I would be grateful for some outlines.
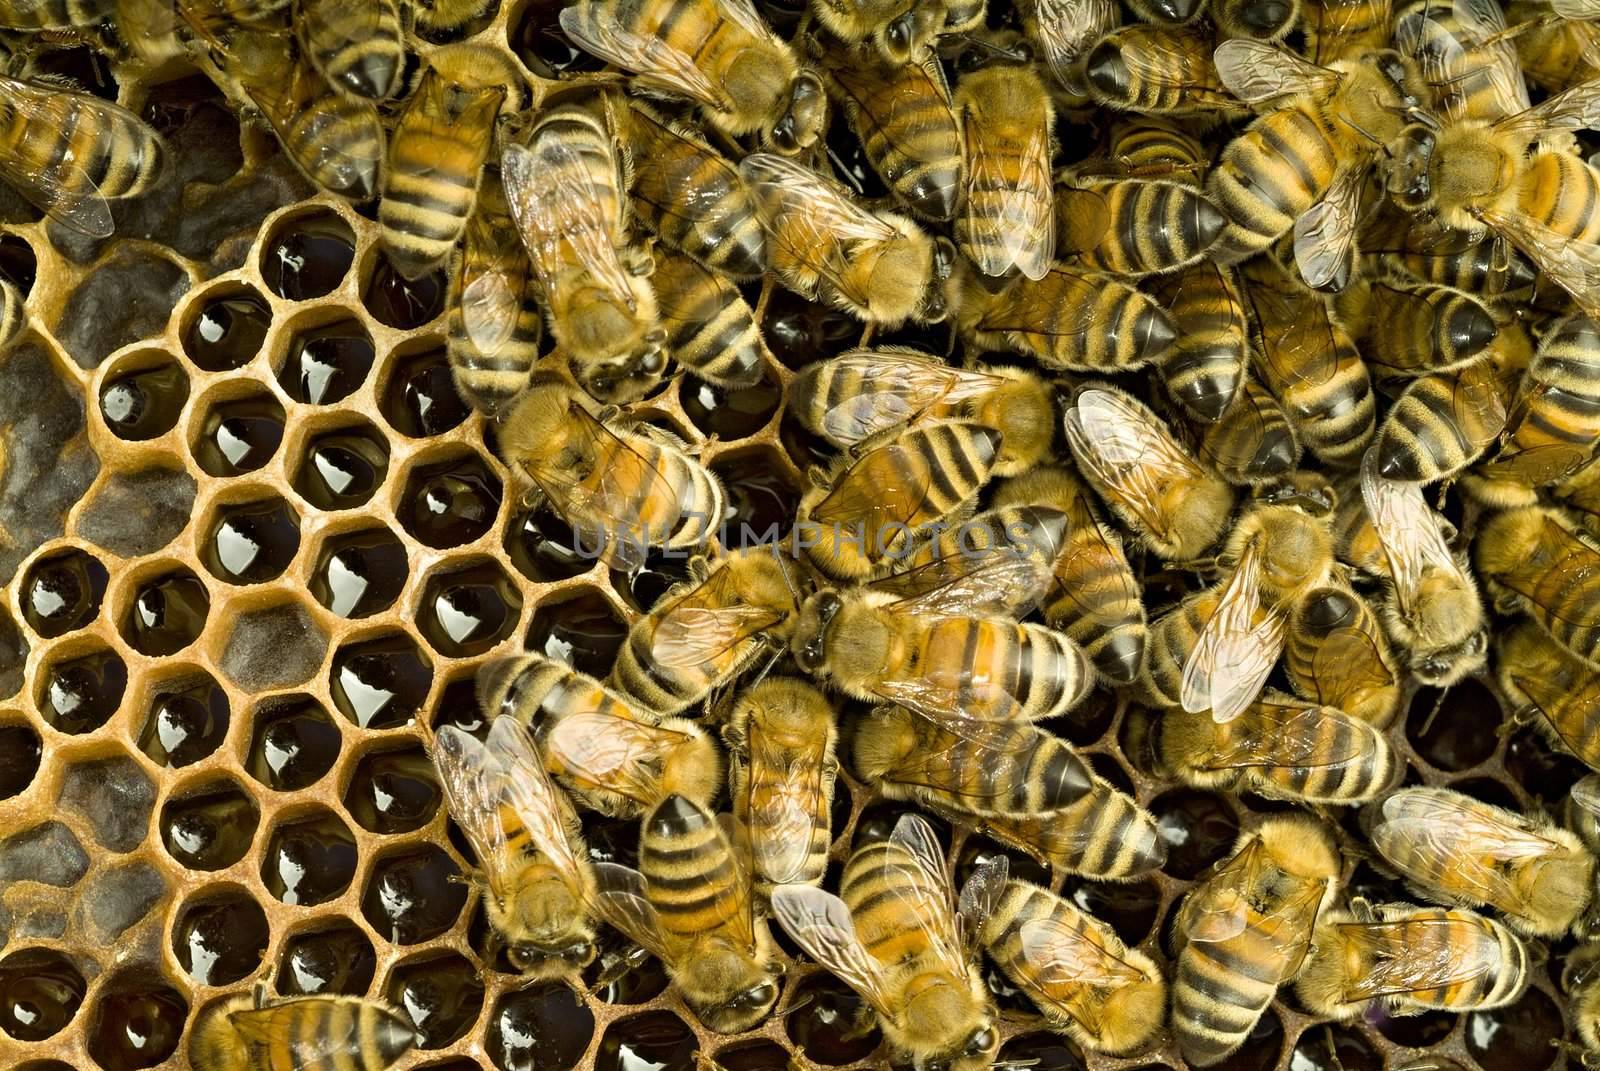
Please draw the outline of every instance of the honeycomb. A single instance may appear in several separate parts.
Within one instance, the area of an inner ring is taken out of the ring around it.
[[[280,994],[343,993],[385,998],[411,1015],[422,1044],[396,1066],[433,1071],[680,1071],[709,1058],[726,1071],[884,1067],[888,1050],[852,1028],[861,1001],[777,936],[788,971],[776,1013],[747,1035],[716,1036],[699,1025],[653,960],[601,982],[621,947],[609,947],[577,987],[526,981],[484,951],[488,934],[465,839],[450,825],[423,745],[437,725],[481,726],[471,680],[484,661],[523,649],[542,651],[604,676],[628,623],[679,575],[668,562],[627,578],[576,554],[562,522],[521,502],[485,423],[456,396],[445,359],[444,278],[407,283],[383,262],[370,218],[304,184],[264,132],[239,125],[203,80],[102,72],[81,49],[63,48],[47,58],[158,122],[177,150],[178,180],[119,214],[119,237],[93,245],[43,222],[18,203],[0,202],[0,272],[28,289],[29,329],[1,360],[0,573],[8,578],[0,629],[0,1067],[24,1071],[189,1067],[182,1040],[202,1008],[258,982]],[[1225,1071],[1374,1071],[1419,1066],[1535,1071],[1564,1065],[1572,1018],[1556,986],[1569,944],[1555,943],[1520,1003],[1495,1011],[1326,1024],[1282,992]],[[758,306],[773,355],[763,384],[733,394],[680,374],[635,411],[694,441],[754,531],[793,515],[805,467],[825,455],[784,413],[792,369],[858,340],[859,324],[767,286]],[[1101,692],[1053,728],[1089,754],[1096,770],[1157,815],[1171,854],[1160,872],[1123,885],[1058,876],[1050,883],[1170,969],[1166,943],[1176,901],[1245,827],[1283,805],[1189,789],[1150,771],[1143,712]],[[1391,735],[1413,783],[1442,784],[1521,809],[1554,808],[1584,769],[1526,729],[1504,732],[1506,705],[1486,677],[1440,694],[1419,690]],[[1001,1064],[1045,1071],[1156,1071],[1184,1066],[1171,1037],[1123,1059],[1078,1051],[990,968],[987,976],[1004,1014]],[[499,8],[465,38],[511,50],[532,79],[595,67],[558,38],[550,0]],[[907,806],[888,802],[844,771],[834,810],[833,877],[858,829],[887,830]],[[1349,890],[1380,902],[1405,895],[1368,865],[1350,813],[1339,813]],[[1002,848],[969,831],[934,821],[960,877]],[[633,862],[635,829],[589,816],[588,837],[597,857]],[[1009,852],[1014,872],[1048,882],[1034,862]]]

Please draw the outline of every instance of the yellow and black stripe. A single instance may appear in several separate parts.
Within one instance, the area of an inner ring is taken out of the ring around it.
[[[295,23],[310,59],[336,89],[364,99],[383,100],[395,94],[405,62],[398,0],[360,0],[354,4],[341,0],[299,0]]]
[[[21,178],[78,195],[112,200],[138,196],[153,186],[160,178],[168,161],[168,151],[158,134],[131,112],[91,95],[0,77],[0,142],[9,158],[3,169]]]
[[[899,199],[918,215],[931,220],[948,220],[954,215],[962,190],[964,166],[959,132],[949,90],[939,59],[932,56],[921,63],[892,66],[858,61],[858,53],[845,53],[827,66],[828,86],[873,168]]]
[[[749,387],[760,381],[764,373],[766,350],[751,307],[737,287],[723,276],[705,268],[695,260],[660,248],[655,251],[655,269],[651,281],[657,297],[660,321],[668,333],[667,346],[672,358],[701,378],[729,388]]]
[[[1098,244],[1079,255],[1084,266],[1120,275],[1140,275],[1169,272],[1190,266],[1202,258],[1225,226],[1228,219],[1194,186],[1180,182],[1145,179],[1120,179],[1088,183],[1079,190],[1099,195],[1100,203],[1071,196],[1071,191],[1058,191],[1058,210],[1061,214],[1060,228],[1063,233],[1074,233],[1075,227],[1066,216],[1092,203],[1104,217],[1104,232]]]

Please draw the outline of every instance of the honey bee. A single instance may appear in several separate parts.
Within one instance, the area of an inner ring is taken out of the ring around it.
[[[1131,396],[1108,386],[1097,386],[1081,391],[1065,415],[1066,437],[1079,470],[1109,508],[1152,552],[1169,561],[1194,559],[1217,539],[1233,510],[1234,489],[1185,450],[1155,414]]]
[[[1558,936],[1567,932],[1584,913],[1593,892],[1595,859],[1574,834],[1546,820],[1532,819],[1448,789],[1416,787],[1396,791],[1376,807],[1368,834],[1376,850],[1419,894],[1445,904],[1494,907],[1517,929],[1532,936]]]
[[[524,134],[507,138],[502,150],[502,178],[513,215],[539,281],[551,334],[569,359],[582,386],[603,401],[626,403],[644,394],[658,382],[667,362],[662,350],[667,333],[659,324],[656,298],[649,281],[649,260],[627,245],[625,191],[629,183],[624,159],[615,149],[608,122],[581,104],[567,103],[543,111]]]
[[[1023,29],[1036,54],[1043,60],[1058,84],[1077,97],[1088,96],[1088,88],[1083,69],[1083,59],[1096,42],[1122,24],[1121,6],[1109,0],[1028,0],[1021,8]]]
[[[1521,997],[1529,978],[1528,951],[1522,939],[1499,922],[1464,909],[1418,908],[1401,903],[1374,907],[1357,897],[1348,911],[1329,910],[1318,924],[1306,966],[1296,983],[1299,996],[1313,1013],[1350,1020],[1379,1005],[1398,1015],[1436,1010],[1454,1012],[1490,1009],[1511,1003]]]
[[[831,813],[838,763],[835,755],[838,735],[832,707],[826,696],[807,682],[787,678],[771,678],[752,686],[739,697],[721,734],[729,752],[729,782],[734,820],[749,829],[756,887],[766,897],[779,884],[819,884],[824,874],[831,837]]]
[[[683,719],[657,716],[567,665],[536,655],[523,655],[488,664],[478,674],[480,706],[490,718],[506,714],[530,729],[543,756],[545,768],[585,807],[613,817],[637,817],[663,799],[678,794],[709,802],[721,788],[721,767],[715,746],[699,727]]]
[[[765,650],[781,650],[786,644],[799,599],[787,565],[771,547],[755,547],[738,551],[709,567],[702,558],[690,562],[690,579],[666,592],[648,613],[634,622],[619,653],[608,683],[653,711],[671,714],[685,710],[743,671]]]
[[[957,524],[946,526],[938,536],[920,544],[895,566],[895,571],[871,582],[872,589],[910,599],[956,583],[977,598],[987,614],[1018,619],[1037,609],[1049,580],[1051,565],[1063,545],[1068,519],[1065,514],[1049,507],[1001,506],[975,514]]]
[[[681,447],[654,429],[614,430],[588,408],[592,403],[566,379],[547,373],[536,376],[507,412],[499,434],[502,453],[509,464],[525,473],[556,511],[578,532],[582,552],[594,554],[616,567],[628,569],[642,566],[648,547],[694,548],[702,544],[722,522],[725,496],[715,477]]]
[[[952,879],[931,829],[920,816],[902,815],[889,838],[856,847],[845,867],[838,896],[809,885],[781,885],[772,895],[773,917],[808,955],[855,990],[871,1006],[890,1045],[921,1071],[977,1071],[990,1067],[1000,1041],[995,1012],[963,934],[973,934],[1003,885],[996,868],[979,872],[989,876],[988,886],[963,890],[959,917]]]
[[[839,449],[852,449],[873,436],[900,426],[952,420],[981,424],[1000,433],[999,449],[989,468],[995,476],[1011,475],[1030,468],[1050,453],[1057,421],[1052,390],[1037,376],[1019,368],[974,366],[955,368],[910,347],[887,347],[853,350],[802,369],[789,386],[788,405],[802,425]]]
[[[1056,246],[1052,170],[1054,109],[1042,82],[1030,67],[999,64],[968,71],[958,82],[954,103],[966,156],[966,189],[954,232],[957,245],[982,275],[993,277],[1020,275],[1037,282],[1046,275]]]
[[[1363,228],[1360,245],[1363,258],[1375,268],[1374,277],[1385,271],[1420,282],[1445,286],[1497,302],[1531,294],[1537,277],[1529,262],[1498,236],[1446,230],[1435,222],[1412,217],[1388,205],[1380,206],[1372,223]]]
[[[1198,421],[1218,421],[1234,402],[1245,379],[1248,327],[1239,285],[1230,269],[1223,268],[1208,259],[1156,281],[1155,294],[1167,307],[1178,332],[1161,363],[1161,372],[1169,393]]]
[[[411,0],[409,7],[418,26],[436,34],[459,32],[464,27],[487,14],[492,9],[489,0]]]
[[[820,24],[832,35],[847,46],[867,45],[875,54],[868,62],[889,68],[920,64],[928,58],[934,41],[947,27],[947,16],[950,6],[965,7],[959,0],[934,0],[917,4],[909,0],[810,0],[809,9]],[[977,22],[982,22],[982,6],[979,2]]]
[[[588,907],[594,902],[594,881],[578,820],[568,800],[550,779],[527,731],[513,717],[495,717],[484,742],[448,724],[437,729],[432,755],[453,819],[465,834],[482,866],[486,914],[497,940],[505,940],[510,962],[522,972],[540,975],[580,970],[595,957],[595,930]]]
[[[1525,612],[1559,643],[1591,665],[1600,665],[1600,613],[1590,607],[1592,586],[1600,580],[1600,554],[1593,539],[1556,510],[1544,507],[1529,507],[1499,512],[1486,520],[1476,536],[1473,561],[1502,613]]]
[[[1595,1057],[1600,1056],[1600,983],[1600,972],[1596,968],[1596,962],[1600,957],[1600,948],[1592,942],[1580,945],[1569,954],[1561,979],[1563,988],[1569,997],[1574,1028],[1584,1048],[1583,1064],[1592,1067]]]
[[[679,795],[667,795],[647,814],[641,826],[638,870],[608,862],[594,867],[599,890],[598,910],[610,924],[661,960],[690,1008],[709,1029],[725,1034],[745,1031],[765,1018],[779,997],[782,970],[765,919],[757,917],[744,846],[699,803]]]
[[[850,580],[868,577],[907,555],[920,535],[966,509],[989,478],[1002,440],[999,431],[971,422],[944,422],[885,434],[858,447],[858,456],[842,455],[828,473],[812,470],[812,487],[803,494],[797,510],[798,537],[814,564],[826,574]]]
[[[0,8],[0,28],[28,32],[86,29],[95,27],[114,14],[114,4],[109,0],[7,0]]]
[[[871,323],[893,328],[909,319],[937,323],[946,313],[943,286],[956,258],[948,239],[932,237],[907,216],[883,210],[871,211],[856,203],[843,185],[781,156],[760,152],[745,157],[738,169],[753,193],[757,214],[767,233],[770,265],[785,286],[808,299],[822,301]]]
[[[1336,307],[1342,321],[1364,343],[1363,354],[1384,378],[1418,376],[1430,372],[1456,370],[1480,359],[1498,338],[1499,326],[1490,308],[1467,292],[1430,284],[1414,284],[1396,279],[1392,282],[1362,280],[1341,294]]]
[[[1397,713],[1402,695],[1402,680],[1374,611],[1358,593],[1343,584],[1331,584],[1307,590],[1292,606],[1288,620],[1282,665],[1291,687],[1305,699],[1336,708],[1382,729],[1387,727]]]
[[[810,148],[820,137],[825,124],[826,98],[819,76],[801,66],[791,47],[775,35],[749,0],[583,0],[560,11],[560,26],[573,45],[632,74],[639,91],[684,99],[698,106],[707,123],[732,138],[759,132],[763,146],[788,155]]]
[[[1302,449],[1283,404],[1253,378],[1247,376],[1241,381],[1232,405],[1215,421],[1203,427],[1197,449],[1199,457],[1230,483],[1243,486],[1261,485],[1281,480],[1297,468]]]
[[[1552,743],[1593,767],[1600,763],[1600,673],[1549,640],[1534,623],[1522,620],[1503,633],[1497,642],[1496,679],[1505,695],[1518,706],[1515,720],[1531,722]]]
[[[1362,499],[1372,524],[1386,570],[1382,618],[1389,636],[1404,653],[1413,677],[1434,687],[1445,687],[1482,668],[1485,658],[1488,628],[1471,573],[1447,546],[1435,514],[1428,508],[1418,485],[1387,480],[1376,472],[1376,456],[1370,449],[1363,459],[1360,482]]]
[[[654,252],[654,272],[651,279],[657,298],[660,319],[667,332],[667,348],[673,358],[700,378],[733,390],[761,383],[765,370],[767,352],[751,307],[734,283],[688,257],[657,248]]]
[[[284,1000],[268,999],[264,984],[248,994],[225,998],[202,1010],[191,1033],[186,1052],[196,1071],[245,1071],[281,1067],[315,1069],[339,1067],[355,1071],[385,1071],[419,1043],[406,1014],[383,1002],[356,997],[320,995]]]
[[[1154,816],[1104,780],[1095,775],[1091,789],[1070,806],[1055,811],[1028,815],[948,816],[973,826],[981,834],[1020,851],[1060,872],[1113,881],[1127,880],[1160,868],[1166,860],[1166,847]]]
[[[368,0],[351,6],[331,0],[297,0],[295,24],[309,59],[335,89],[364,99],[381,100],[391,97],[397,88],[406,62],[398,0]]]
[[[1322,824],[1300,816],[1277,815],[1264,819],[1258,829],[1242,834],[1234,855],[1186,895],[1177,917],[1175,931],[1179,944],[1173,987],[1173,1023],[1180,1050],[1189,1063],[1202,1067],[1213,1066],[1244,1042],[1281,985],[1293,979],[1304,963],[1318,916],[1337,892],[1342,859]]]
[[[1339,59],[1390,46],[1392,19],[1392,0],[1303,0],[1301,6],[1302,24],[1306,37],[1305,54],[1315,63],[1325,65]]]
[[[1504,6],[1506,19],[1514,29],[1514,43],[1521,72],[1532,85],[1553,94],[1600,77],[1600,38],[1592,18],[1597,15],[1592,4],[1560,4],[1565,13],[1552,10],[1556,5],[1540,0],[1525,2],[1514,1]]]
[[[1219,38],[1246,39],[1258,41],[1277,41],[1290,32],[1300,19],[1301,9],[1299,0],[1212,0],[1209,9],[1212,19],[1216,24]]]
[[[1199,263],[1228,220],[1194,185],[1174,181],[1144,178],[1088,179],[1066,174],[1055,190],[1057,229],[1063,254],[1070,248],[1077,250],[1079,262],[1085,267],[1122,276],[1139,276],[1176,271]]]
[[[1140,1046],[1159,1028],[1165,1015],[1166,983],[1157,964],[1141,951],[1128,948],[1110,927],[1073,906],[1069,901],[1031,883],[1010,879],[992,913],[982,920],[979,938],[996,964],[1036,1005],[1051,1025],[1085,1048],[1119,1055]]]
[[[379,210],[380,238],[390,262],[405,278],[416,279],[448,260],[471,217],[485,163],[489,158],[497,115],[520,111],[525,94],[522,80],[509,59],[496,49],[471,45],[458,45],[432,50],[420,81],[401,114],[392,135]],[[570,181],[594,183],[594,178],[581,169]],[[545,162],[555,167],[560,161],[552,159]],[[582,142],[572,141],[575,153]],[[598,190],[588,196],[602,198]],[[336,0],[319,0],[331,6]]]
[[[1205,712],[1169,711],[1162,715],[1156,727],[1156,753],[1166,767],[1186,783],[1199,787],[1253,792],[1266,797],[1310,803],[1355,804],[1370,800],[1386,787],[1395,771],[1395,759],[1385,737],[1372,725],[1332,706],[1318,706],[1269,692],[1249,705],[1239,717],[1221,724]]]
[[[1467,119],[1490,121],[1528,109],[1529,100],[1516,46],[1510,34],[1500,4],[1430,0],[1408,0],[1395,11],[1393,34],[1394,46],[1413,59],[1432,97],[1432,108],[1451,121]]]
[[[1527,366],[1528,376],[1517,409],[1517,417],[1499,453],[1483,470],[1485,475],[1512,477],[1537,487],[1555,483],[1577,471],[1593,457],[1595,443],[1600,440],[1600,325],[1582,315],[1560,321],[1541,341],[1533,360]]]
[[[1237,99],[1226,90],[1213,60],[1213,35],[1206,28],[1192,27],[1176,30],[1152,24],[1128,24],[1105,35],[1089,51],[1083,67],[1090,94],[1099,104],[1117,110],[1178,117],[1197,116],[1228,118],[1245,114]]]

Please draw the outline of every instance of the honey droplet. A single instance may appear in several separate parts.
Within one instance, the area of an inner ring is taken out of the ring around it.
[[[536,509],[524,512],[513,518],[506,541],[506,548],[513,564],[523,575],[536,582],[553,582],[579,575],[590,570],[594,564],[594,555],[580,552],[578,536],[570,525],[550,510],[546,504],[541,503]]]
[[[698,1044],[692,1031],[679,1017],[669,1012],[649,1012],[611,1024],[602,1037],[594,1062],[595,1071],[633,1071],[637,1068],[647,1067],[661,1071],[695,1071]]]
[[[476,1020],[483,1004],[484,988],[473,967],[462,956],[450,954],[444,957],[406,965],[395,970],[389,984],[388,995],[390,1002],[405,1011],[417,1029],[421,1048],[439,1048],[450,1044],[462,1036]]]
[[[337,537],[329,541],[324,547],[309,586],[312,594],[321,604],[340,616],[353,619],[369,616],[388,608],[399,595],[407,579],[407,560],[403,546],[388,529],[378,528]]]
[[[20,794],[31,784],[39,768],[42,752],[41,742],[37,732],[25,724],[0,727],[0,801]]]
[[[90,1054],[104,1071],[138,1071],[164,1062],[177,1050],[189,1006],[178,992],[151,972],[138,971],[113,980],[98,1000],[94,1023],[87,1038]]]
[[[791,1003],[794,1007],[785,1019],[785,1029],[788,1036],[807,1058],[818,1063],[837,1066],[854,1063],[864,1059],[878,1047],[881,1037],[873,1010],[858,994],[841,981],[825,973],[818,973],[804,980],[797,989]]]
[[[0,1030],[19,1041],[41,1041],[57,1034],[73,1020],[82,1002],[86,987],[82,974],[65,956],[52,950],[36,948],[15,951],[0,960]]]
[[[187,569],[154,578],[140,585],[120,630],[130,646],[141,653],[152,656],[170,655],[190,645],[203,631],[209,610],[209,596],[204,585]]]
[[[201,468],[209,475],[223,477],[240,475],[261,468],[272,459],[283,439],[285,420],[284,409],[271,395],[256,395],[216,405],[208,412],[194,447],[194,456]]]
[[[159,825],[163,843],[169,855],[188,869],[208,871],[225,869],[242,859],[249,848],[259,821],[259,811],[252,800],[230,782],[223,786],[167,802],[163,807]]]
[[[282,825],[274,830],[262,859],[261,868],[263,884],[276,899],[291,906],[314,906],[339,896],[352,883],[358,860],[354,837],[342,821],[330,812],[322,813]]]
[[[398,944],[412,944],[438,937],[455,922],[466,902],[468,887],[455,863],[438,847],[427,845],[418,850],[391,856],[379,861],[368,878],[361,902],[363,914],[379,934]]]
[[[767,377],[752,386],[732,391],[687,374],[680,386],[680,400],[685,413],[699,430],[707,435],[715,435],[723,441],[732,441],[753,435],[768,424],[782,402],[781,389],[775,381]]]
[[[1238,823],[1232,812],[1219,797],[1208,793],[1186,790],[1178,790],[1161,795],[1151,803],[1150,809],[1156,818],[1159,834],[1168,847],[1167,863],[1162,867],[1167,873],[1185,880],[1194,879],[1209,866],[1230,852],[1238,834]]]
[[[108,720],[120,704],[128,679],[126,666],[119,656],[107,649],[54,665],[44,672],[38,702],[40,712],[46,722],[64,733],[79,734],[95,731]]]
[[[354,320],[343,320],[296,336],[290,343],[287,358],[277,377],[285,392],[295,401],[315,405],[329,405],[346,398],[362,385],[374,362],[375,350],[372,340],[363,327]]]
[[[501,1071],[569,1071],[576,1066],[587,1049],[594,1032],[594,1016],[585,1002],[566,984],[547,982],[508,992],[491,1015],[486,1043],[490,1058]]]
[[[468,455],[453,460],[419,467],[412,470],[397,508],[402,524],[419,542],[436,549],[448,549],[475,541],[490,529],[499,511],[502,490],[500,482],[476,455]]]
[[[494,563],[485,564],[430,578],[423,594],[420,617],[422,632],[434,649],[447,656],[466,657],[486,652],[500,642],[516,625],[522,606],[521,593]]]
[[[347,812],[367,831],[382,834],[406,833],[426,824],[436,812],[441,802],[442,796],[432,762],[421,749],[406,751],[373,753],[364,757],[353,775],[344,800]]]
[[[293,559],[299,547],[299,520],[282,499],[274,497],[263,501],[227,507],[213,524],[203,546],[203,560],[208,570],[219,579],[232,584],[253,584],[269,581],[282,574]]]
[[[295,489],[316,508],[330,511],[350,509],[366,504],[381,485],[386,475],[389,457],[387,444],[369,424],[324,434],[312,440],[294,479]]]
[[[287,942],[277,977],[277,989],[286,996],[326,994],[364,995],[370,987],[375,971],[377,957],[367,936],[354,926],[344,924],[334,929],[299,934]]]
[[[567,663],[582,672],[602,679],[608,674],[627,632],[626,626],[602,594],[593,589],[586,589],[574,597],[541,605],[536,609],[525,643],[527,649]]]

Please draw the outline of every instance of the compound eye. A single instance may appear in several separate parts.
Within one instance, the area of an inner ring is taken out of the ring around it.
[[[990,1026],[986,1026],[969,1037],[965,1050],[965,1055],[979,1055],[988,1051],[995,1043],[997,1039],[994,1029]]]
[[[769,981],[760,984],[744,992],[739,999],[744,1006],[753,1008],[764,1006],[777,998],[777,988],[775,984]]]
[[[894,52],[898,55],[903,55],[909,52],[911,46],[912,32],[911,18],[909,14],[897,19],[890,23],[886,30],[886,41]]]
[[[773,126],[771,133],[771,139],[775,148],[784,153],[793,153],[798,151],[799,147],[797,136],[795,131],[796,125],[792,115],[786,115]]]

